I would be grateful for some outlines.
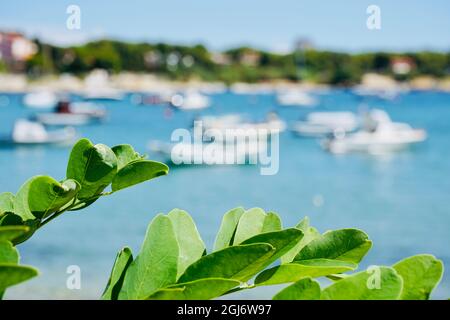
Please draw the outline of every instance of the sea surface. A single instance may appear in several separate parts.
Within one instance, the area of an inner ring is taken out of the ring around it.
[[[99,298],[107,281],[117,251],[127,244],[137,253],[149,221],[159,212],[167,213],[173,208],[182,208],[192,215],[207,246],[211,248],[223,214],[236,206],[259,207],[280,213],[285,226],[292,226],[305,216],[310,216],[311,224],[322,231],[353,226],[366,231],[375,244],[360,267],[365,268],[370,265],[389,265],[407,256],[422,253],[430,253],[441,259],[450,270],[450,94],[436,92],[409,92],[392,101],[372,99],[364,101],[344,89],[318,94],[321,103],[315,110],[344,110],[357,111],[363,103],[368,107],[385,109],[395,121],[405,122],[427,130],[428,140],[410,150],[389,155],[375,156],[362,154],[332,155],[323,150],[317,140],[297,137],[288,130],[280,135],[280,166],[277,175],[261,176],[258,166],[193,166],[173,167],[168,175],[101,199],[85,210],[66,213],[40,230],[26,243],[19,245],[22,263],[36,266],[40,271],[40,276],[30,281],[7,290],[6,299],[95,299]],[[155,139],[169,141],[173,129],[190,127],[194,118],[202,114],[243,113],[249,120],[262,120],[268,111],[276,111],[289,124],[307,113],[309,109],[277,106],[275,94],[239,95],[227,92],[211,95],[212,107],[201,112],[176,112],[163,106],[138,106],[133,104],[130,95],[122,102],[103,102],[109,113],[109,119],[103,124],[78,127],[78,135],[96,142],[111,145],[129,143],[142,153],[147,153],[152,160],[159,158],[148,149],[148,142]],[[64,179],[70,147],[0,148],[0,191],[16,192],[23,182],[33,175],[44,174],[60,179]],[[0,94],[0,134],[8,135],[15,119],[32,115],[35,111],[23,107],[21,94]],[[67,269],[71,264],[81,268],[81,290],[71,290],[66,287]],[[445,299],[450,298],[450,272],[448,270],[432,298]],[[235,297],[270,298],[278,288],[269,287],[245,293]]]

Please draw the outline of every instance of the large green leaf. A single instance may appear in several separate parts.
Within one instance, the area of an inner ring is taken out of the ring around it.
[[[293,262],[298,262],[303,260],[318,259],[333,259],[355,263],[359,263],[371,247],[372,243],[368,238],[367,234],[357,229],[342,229],[340,230],[328,231],[321,236],[313,240],[302,249],[300,251],[294,258]]]
[[[255,280],[255,284],[260,285],[271,285],[294,282],[306,277],[316,278],[332,274],[345,272],[353,270],[357,268],[356,264],[338,260],[320,259],[313,260],[306,260],[301,262],[284,264],[265,270],[258,275]]]
[[[147,298],[153,300],[209,300],[220,296],[232,289],[239,286],[240,282],[235,280],[215,278],[207,278],[185,283],[182,283],[159,290]]]
[[[4,213],[9,212],[14,212],[13,201],[14,203],[14,196],[11,192],[0,193],[0,218]]]
[[[36,218],[41,219],[56,211],[73,200],[80,189],[80,185],[72,179],[66,180],[61,183],[48,176],[35,176],[27,181],[19,190],[14,200],[14,213],[20,216],[24,221],[33,220]]]
[[[223,217],[221,225],[216,237],[214,245],[214,251],[220,250],[232,245],[237,226],[242,215],[246,211],[242,207],[238,207],[227,212]]]
[[[87,139],[80,139],[74,146],[71,152],[67,168],[67,178],[77,180],[81,185],[81,189],[77,197],[82,200],[91,198],[101,193],[112,181],[117,172],[117,159],[113,151],[108,146],[101,144],[94,145]]]
[[[219,278],[232,279],[242,281],[246,281],[253,277],[258,272],[259,272],[266,262],[271,258],[275,251],[274,247],[268,244],[259,244],[254,244],[234,246],[217,251],[203,257],[187,268],[185,272],[179,279],[179,283],[189,282],[205,278]]]
[[[302,231],[295,228],[291,228],[280,231],[268,232],[257,235],[250,238],[242,242],[243,244],[267,243],[275,248],[275,251],[271,258],[265,262],[266,266],[271,264],[282,256],[292,248],[302,239],[303,235]]]
[[[152,221],[148,227],[146,235],[138,256],[129,266],[125,276],[122,288],[119,294],[119,299],[144,299],[159,289],[166,287],[176,282],[179,252],[178,245],[173,225],[169,217],[159,214]]]
[[[441,279],[443,274],[443,263],[432,255],[422,254],[404,259],[396,263],[393,267],[402,278],[403,280],[403,291],[400,299],[407,300],[428,300],[432,291],[437,285]]]
[[[281,225],[279,217],[276,213],[272,213],[266,214],[262,209],[258,208],[252,208],[242,214],[238,224],[234,238],[234,245],[240,244],[247,239],[264,232],[277,231],[281,230]]]
[[[282,290],[273,297],[273,300],[319,300],[321,296],[321,291],[320,286],[318,282],[309,278],[304,278],[287,287]]]
[[[18,264],[19,260],[19,255],[17,249],[13,246],[11,242],[3,240],[4,241],[0,241],[0,264]]]
[[[309,219],[310,218],[306,217],[297,224],[296,228],[302,231],[304,235],[300,242],[290,250],[286,254],[281,257],[281,263],[287,263],[291,262],[300,251],[303,248],[313,240],[319,237],[320,233],[314,228],[309,225]]]
[[[15,225],[10,225],[12,226],[5,225],[7,226],[0,226],[0,241],[4,241],[4,240],[13,242],[16,239],[21,236],[25,234],[30,230],[27,226]]]
[[[123,284],[123,282],[127,269],[133,260],[132,252],[130,248],[126,247],[119,251],[116,257],[108,282],[102,297],[103,300],[117,300],[118,296]]]
[[[117,157],[118,169],[119,170],[121,169],[131,162],[143,159],[143,158],[140,154],[136,152],[132,146],[128,144],[123,144],[112,147],[112,150],[116,156]]]
[[[167,175],[169,170],[168,166],[162,163],[154,161],[146,160],[138,160],[128,164],[118,171],[112,182],[112,191],[117,191],[140,183],[160,176]]]
[[[387,267],[377,267],[376,272],[363,271],[347,277],[336,282],[323,290],[321,295],[321,299],[326,300],[394,300],[399,298],[401,294],[403,282],[402,279],[393,268]],[[378,282],[379,285],[373,285]]]
[[[25,281],[38,275],[38,271],[34,268],[27,266],[20,266],[12,264],[0,264],[0,293],[4,291],[5,289],[9,287]]]
[[[179,247],[178,270],[177,277],[181,276],[189,265],[201,258],[205,251],[205,246],[202,240],[194,222],[188,213],[182,210],[175,209],[168,213],[168,216],[172,222]]]

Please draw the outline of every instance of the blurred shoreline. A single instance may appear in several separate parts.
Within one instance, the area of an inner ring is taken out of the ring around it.
[[[216,81],[203,81],[199,80],[181,81],[172,80],[149,73],[122,72],[108,76],[104,85],[114,89],[129,92],[158,92],[166,90],[176,91],[193,90],[199,90],[208,93],[222,92],[229,89],[239,91],[243,93],[257,93],[299,89],[300,90],[325,90],[335,87],[343,87],[337,85],[321,84],[305,81],[296,81],[277,80],[253,83],[237,82],[232,84]],[[19,93],[45,89],[56,92],[66,92],[82,94],[88,90],[92,89],[87,83],[86,78],[79,77],[71,74],[53,75],[43,76],[31,79],[24,74],[0,73],[0,92],[9,93]],[[373,73],[363,75],[361,83],[350,87],[357,87],[363,90],[391,90],[395,91],[412,90],[433,90],[450,92],[450,78],[439,79],[431,76],[420,76],[408,81],[397,81],[389,76]]]

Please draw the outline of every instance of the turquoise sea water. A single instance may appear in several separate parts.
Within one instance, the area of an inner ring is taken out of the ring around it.
[[[361,267],[373,264],[391,264],[403,257],[420,253],[431,253],[442,259],[450,271],[449,227],[450,223],[450,95],[436,92],[410,92],[393,101],[368,101],[369,106],[386,109],[393,119],[426,129],[429,136],[427,141],[411,150],[387,156],[378,157],[359,154],[335,156],[323,151],[316,140],[299,138],[287,131],[280,136],[280,170],[275,176],[261,176],[257,166],[184,167],[172,168],[169,175],[121,192],[111,197],[102,199],[87,209],[79,212],[67,213],[46,226],[25,243],[19,246],[23,263],[37,266],[41,272],[40,277],[11,289],[6,294],[6,298],[81,298],[94,299],[99,297],[107,281],[116,252],[124,245],[130,245],[136,253],[143,238],[147,224],[156,213],[169,211],[176,207],[185,209],[193,216],[208,247],[211,247],[223,213],[236,206],[253,207],[257,206],[278,212],[282,216],[285,226],[295,225],[306,214],[320,231],[347,227],[356,227],[365,230],[375,243]],[[163,107],[149,107],[135,106],[129,100],[105,103],[111,116],[103,125],[79,127],[79,136],[111,145],[122,143],[131,143],[141,152],[145,154],[148,141],[152,139],[168,140],[173,129],[189,126],[198,112],[180,112],[170,113]],[[16,191],[28,177],[38,174],[48,174],[60,179],[64,177],[69,148],[17,148],[13,149],[0,149],[0,191]],[[200,114],[222,114],[240,112],[255,120],[263,119],[267,111],[276,110],[289,123],[305,113],[305,109],[276,107],[275,95],[237,95],[225,93],[211,96],[213,106]],[[2,95],[0,110],[0,133],[8,134],[15,119],[33,113],[21,105],[21,95]],[[357,110],[360,100],[348,92],[336,90],[320,97],[321,103],[317,110]],[[77,264],[82,269],[82,290],[66,289],[66,267]],[[450,298],[450,277],[447,271],[433,298]],[[245,295],[251,298],[270,298],[275,289],[269,288]]]

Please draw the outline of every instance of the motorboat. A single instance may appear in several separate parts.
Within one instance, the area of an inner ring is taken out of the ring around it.
[[[158,141],[150,141],[149,148],[152,152],[160,154],[166,162],[170,162],[176,165],[214,165],[237,164],[256,164],[258,158],[260,154],[266,152],[267,148],[267,144],[256,142],[258,141],[248,142],[234,143],[222,141],[216,141],[208,143],[166,143]]]
[[[292,131],[301,136],[310,137],[321,137],[333,134],[339,134],[351,132],[357,129],[358,125],[358,117],[353,113],[344,111],[338,112],[314,112],[310,113],[306,116],[306,120],[295,122],[292,128]]]
[[[194,91],[190,91],[184,94],[176,94],[171,97],[170,104],[174,107],[181,110],[196,110],[208,108],[211,105],[210,100],[207,96],[203,95],[198,92]]]
[[[290,91],[279,93],[277,96],[277,101],[279,105],[284,106],[290,106],[309,107],[313,107],[318,104],[317,99],[308,93],[304,91],[296,90],[290,90]]]
[[[87,102],[74,102],[70,103],[66,101],[60,101],[57,106],[55,112],[38,114],[34,118],[39,122],[45,125],[52,126],[77,126],[84,125],[103,120],[107,115],[105,109],[95,104]]]
[[[265,139],[269,139],[274,134],[282,133],[286,128],[286,123],[273,112],[269,112],[265,121],[257,122],[249,122],[231,121],[237,119],[227,119],[228,122],[221,122],[218,126],[206,125],[203,124],[203,129],[202,133],[204,138],[215,141],[232,140],[236,139],[240,140],[245,139],[250,139],[254,138],[258,140]]]
[[[238,124],[242,123],[243,119],[242,115],[238,114],[225,114],[227,115],[215,116],[204,116],[196,118],[195,121],[200,121],[203,127],[207,129],[212,128],[224,129],[235,126]]]
[[[103,87],[99,88],[87,89],[83,96],[84,100],[89,101],[122,101],[124,97],[123,93],[113,88],[105,87]]]
[[[88,102],[76,101],[78,102],[70,102],[69,107],[71,113],[78,114],[87,115],[93,118],[101,120],[107,116],[107,112],[106,112],[105,108],[100,105],[94,103]]]
[[[412,145],[425,141],[427,136],[425,131],[421,129],[414,129],[409,125],[405,123],[400,123],[392,122],[386,112],[379,110],[372,110],[366,116],[366,120],[362,128],[358,132],[336,136],[323,142],[323,147],[333,153],[363,152],[373,154],[382,154],[407,148]]]
[[[23,104],[28,107],[30,108],[43,109],[47,109],[52,108],[57,104],[58,100],[58,98],[56,94],[50,91],[36,91],[34,92],[30,92],[26,94],[23,98]]]
[[[400,89],[392,88],[369,88],[362,86],[357,86],[352,89],[352,93],[356,96],[362,98],[374,98],[378,99],[391,101],[396,99],[400,94],[401,93]]]
[[[25,145],[48,145],[63,144],[72,142],[76,136],[76,132],[74,128],[68,127],[56,130],[48,130],[40,123],[24,119],[20,119],[15,122],[12,133],[11,135],[0,140],[0,145],[4,146]]]

